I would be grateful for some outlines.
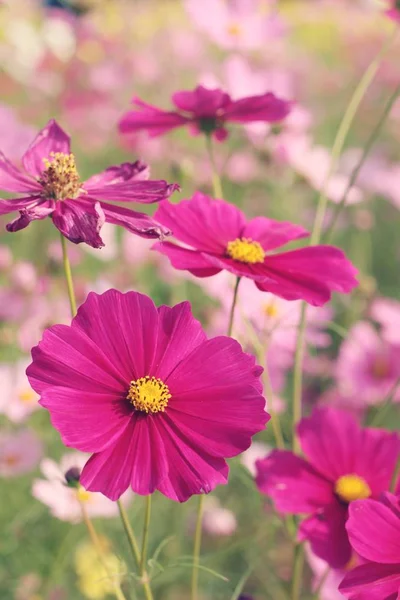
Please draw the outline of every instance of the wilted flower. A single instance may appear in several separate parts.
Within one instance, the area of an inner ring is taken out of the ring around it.
[[[209,89],[203,86],[198,86],[192,91],[183,91],[177,92],[171,97],[178,110],[165,111],[149,104],[136,97],[132,101],[138,108],[125,114],[119,124],[120,132],[129,133],[145,130],[152,136],[162,135],[177,127],[189,125],[191,132],[195,135],[202,133],[213,136],[216,140],[221,141],[225,140],[229,134],[225,126],[228,122],[239,123],[266,122],[274,123],[281,121],[289,114],[291,103],[281,99],[269,92],[261,95],[246,97],[239,100],[232,100],[228,94],[220,89]]]
[[[262,369],[256,366],[253,357],[244,353],[236,341],[225,336],[208,340],[199,323],[192,316],[189,303],[185,302],[172,308],[164,306],[157,309],[149,297],[133,292],[122,294],[114,289],[100,295],[91,292],[70,326],[57,325],[47,330],[41,342],[32,352],[33,361],[27,371],[32,386],[41,396],[40,403],[50,411],[53,425],[59,430],[65,445],[93,454],[83,470],[80,482],[88,491],[100,491],[111,499],[117,499],[130,486],[139,494],[149,494],[157,489],[174,500],[184,501],[192,495],[211,491],[217,484],[226,483],[229,468],[224,459],[239,454],[250,445],[252,435],[263,429],[268,417],[259,379]]]
[[[132,232],[145,237],[159,237],[169,232],[147,215],[109,203],[107,201],[153,203],[162,200],[171,195],[177,186],[168,184],[164,181],[147,181],[149,174],[148,167],[139,161],[111,167],[99,174],[93,176],[85,182],[81,181],[76,167],[74,155],[70,152],[70,138],[55,121],[51,120],[39,133],[22,157],[23,171],[17,168],[0,152],[0,189],[12,193],[24,194],[24,197],[8,200],[0,199],[0,216],[19,210],[20,216],[7,225],[7,230],[13,232],[23,229],[33,221],[51,216],[54,224],[61,233],[74,243],[84,242],[97,249],[104,245],[100,235],[101,226],[106,222],[122,226]]]
[[[297,432],[305,459],[287,451],[274,451],[265,459],[257,462],[257,484],[261,492],[272,497],[278,510],[283,513],[310,514],[300,525],[299,538],[308,540],[314,553],[335,569],[344,568],[351,558],[351,548],[345,528],[349,504],[358,499],[378,496],[389,487],[400,449],[399,437],[384,430],[360,427],[353,416],[343,411],[327,408],[314,410],[312,417],[301,420]]]
[[[303,227],[286,222],[280,222],[260,216],[246,222],[245,215],[236,207],[223,200],[215,200],[197,191],[192,198],[175,205],[165,201],[159,208],[155,216],[166,226],[173,229],[175,238],[192,248],[180,246],[169,242],[157,243],[154,248],[168,257],[175,268],[188,271],[197,277],[207,277],[216,274],[225,269],[238,277],[247,277],[254,280],[258,288],[289,300],[302,299],[313,305],[322,305],[330,299],[332,291],[348,293],[358,284],[355,278],[356,270],[340,249],[330,246],[311,246],[279,254],[275,250],[291,241],[306,237],[308,233]]]

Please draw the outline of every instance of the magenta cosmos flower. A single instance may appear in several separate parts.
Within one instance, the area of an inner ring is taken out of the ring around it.
[[[164,134],[175,128],[188,125],[193,134],[203,133],[214,137],[217,141],[224,141],[229,134],[225,126],[228,122],[239,123],[268,122],[273,123],[278,122],[285,118],[290,111],[291,103],[278,98],[271,92],[260,95],[242,98],[234,101],[228,94],[220,89],[209,89],[200,85],[192,91],[183,91],[177,92],[172,96],[172,100],[177,110],[165,111],[144,102],[135,96],[132,103],[138,108],[126,113],[122,118],[119,124],[119,128],[122,133],[131,133],[143,130],[147,131],[151,137]]]
[[[334,568],[339,569],[347,566],[352,553],[345,527],[349,504],[355,500],[378,496],[389,487],[400,449],[399,436],[377,429],[361,428],[351,414],[331,408],[316,409],[310,418],[303,419],[298,426],[298,435],[305,458],[297,456],[289,451],[274,451],[267,458],[257,462],[257,484],[260,491],[272,497],[277,509],[283,513],[311,515],[300,524],[299,537],[310,542],[313,552]]]
[[[400,498],[388,493],[382,495],[381,502],[372,499],[354,502],[349,509],[349,518],[346,526],[351,544],[355,551],[368,562],[352,570],[346,575],[339,588],[342,593],[352,600],[397,600],[400,596]]]
[[[31,385],[41,396],[40,403],[49,410],[53,424],[59,431],[65,445],[94,454],[84,467],[80,481],[88,491],[99,491],[114,501],[130,486],[138,494],[149,494],[157,489],[172,499],[184,501],[192,495],[210,491],[218,484],[226,483],[229,470],[224,458],[235,456],[250,446],[252,435],[263,429],[268,418],[259,379],[262,369],[256,365],[253,357],[243,352],[236,341],[227,337],[207,338],[200,325],[192,316],[189,303],[185,302],[172,308],[164,306],[156,308],[150,298],[135,292],[123,294],[114,289],[100,295],[91,292],[70,326],[58,325],[48,329],[39,345],[32,350],[33,363],[26,369]]]
[[[347,293],[358,284],[355,278],[356,270],[339,249],[329,246],[314,246],[277,254],[276,249],[290,241],[308,236],[308,232],[300,226],[285,222],[279,222],[263,217],[257,217],[248,221],[238,208],[222,200],[215,200],[197,191],[190,200],[183,200],[178,204],[162,203],[154,216],[165,226],[173,229],[174,236],[190,248],[167,242],[155,244],[155,248],[168,257],[175,269],[186,270],[199,277],[212,276],[225,269],[237,276],[253,279],[260,290],[271,292],[288,300],[303,299],[313,305],[319,306],[329,301],[332,290]]]
[[[106,222],[122,226],[132,232],[144,237],[157,238],[170,232],[147,215],[110,204],[109,201],[151,203],[162,200],[170,196],[177,186],[168,184],[164,181],[147,181],[149,174],[147,166],[140,162],[126,163],[111,167],[82,183],[76,167],[74,155],[70,151],[70,138],[55,121],[51,120],[39,133],[22,157],[23,170],[17,169],[0,151],[0,188],[7,192],[21,194],[25,197],[7,200],[0,198],[0,216],[19,210],[20,216],[7,225],[7,230],[13,233],[28,226],[31,221],[51,217],[56,228],[66,237],[74,243],[84,242],[97,249],[104,245],[100,235],[101,226]]]
[[[400,23],[400,0],[389,0],[388,3],[389,8],[386,11],[386,15],[393,20],[399,23]]]

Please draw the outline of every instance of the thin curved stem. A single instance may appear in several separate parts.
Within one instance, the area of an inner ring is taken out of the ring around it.
[[[231,336],[232,334],[234,319],[235,310],[237,302],[238,290],[241,278],[237,277],[234,289],[233,297],[229,316],[228,327],[227,332],[227,336]]]
[[[339,203],[335,207],[331,222],[328,227],[326,232],[326,236],[327,243],[329,243],[341,213],[346,205],[349,193],[353,186],[356,182],[359,174],[365,162],[368,157],[373,146],[378,138],[382,128],[388,117],[394,104],[400,95],[400,84],[399,84],[389,99],[381,116],[366,142],[362,154],[358,163],[352,173],[342,197]]]
[[[68,256],[66,238],[60,233],[61,241],[62,251],[64,272],[66,281],[69,300],[72,318],[76,315],[77,309],[76,299],[74,289],[71,268]]]
[[[132,528],[130,524],[129,519],[124,506],[121,500],[117,500],[117,504],[121,520],[128,542],[133,558],[138,569],[140,568],[141,560],[139,546]]]
[[[113,592],[115,596],[118,600],[127,600],[121,589],[119,581],[115,577],[110,571],[107,565],[107,561],[105,559],[103,549],[100,540],[92,522],[89,517],[86,508],[82,502],[80,503],[83,519],[85,524],[92,542],[98,554],[99,559],[107,575],[112,582],[113,586]]]
[[[396,27],[366,70],[352,96],[342,119],[332,147],[330,167],[323,183],[320,194],[315,218],[310,240],[310,245],[316,245],[320,242],[323,224],[327,207],[328,199],[326,191],[330,180],[335,170],[345,142],[355,117],[362,101],[377,72],[383,57],[389,49],[397,34],[397,27]],[[293,449],[298,452],[299,446],[296,434],[296,428],[302,414],[301,400],[302,390],[302,373],[305,350],[305,341],[307,310],[307,304],[303,301],[299,325],[296,348],[294,370],[293,407]]]
[[[222,185],[221,181],[216,164],[214,153],[212,138],[210,134],[206,134],[205,139],[206,137],[206,145],[212,171],[212,175],[213,191],[215,198],[222,199],[223,197]]]
[[[143,582],[147,582],[146,564],[147,562],[147,550],[148,546],[149,530],[151,515],[151,494],[146,497],[146,504],[144,522],[142,542],[141,558],[140,563],[140,574]]]
[[[192,572],[191,593],[191,600],[198,600],[198,588],[199,570],[200,554],[202,535],[202,523],[203,517],[205,496],[202,493],[199,498],[196,526],[194,543],[193,556],[193,568]]]
[[[302,582],[303,577],[304,557],[304,548],[303,544],[298,544],[295,549],[295,554],[293,571],[292,584],[292,600],[298,600],[301,598]]]

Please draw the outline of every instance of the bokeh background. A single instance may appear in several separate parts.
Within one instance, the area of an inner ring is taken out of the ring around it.
[[[357,83],[395,27],[383,14],[381,3],[370,0],[243,0],[236,3],[222,0],[4,0],[0,8],[0,149],[16,163],[40,127],[53,117],[71,134],[73,150],[82,180],[112,164],[140,159],[150,164],[152,177],[179,183],[182,191],[172,197],[177,202],[199,189],[212,194],[210,168],[203,140],[183,130],[150,140],[145,133],[121,138],[116,125],[134,95],[168,110],[172,92],[204,85],[223,88],[236,98],[270,91],[295,102],[291,116],[280,126],[261,125],[232,128],[229,140],[216,148],[216,158],[226,199],[240,206],[248,216],[263,215],[312,227],[317,201],[330,167],[330,151],[340,122]],[[66,453],[44,410],[39,409],[24,375],[31,347],[37,343],[45,326],[70,321],[57,233],[48,220],[34,222],[27,230],[14,234],[5,233],[6,217],[0,219],[0,596],[2,600],[55,600],[109,597],[90,559],[85,528],[65,509],[64,520],[51,516],[49,506],[60,507],[62,492],[56,485],[43,503],[33,481],[43,478],[43,458],[59,461]],[[331,241],[343,248],[360,271],[360,286],[350,297],[336,298],[329,308],[311,311],[303,399],[305,411],[320,402],[352,409],[360,418],[395,429],[399,423],[393,388],[399,375],[391,363],[400,342],[400,149],[400,100],[395,103],[338,219]],[[286,599],[284,581],[290,577],[289,546],[280,520],[256,491],[253,479],[255,457],[263,456],[273,441],[271,431],[265,431],[245,456],[231,462],[230,485],[215,492],[206,510],[201,599],[235,599],[244,588],[256,598]],[[146,292],[158,303],[174,304],[187,298],[211,335],[226,330],[227,301],[233,281],[224,276],[201,280],[173,270],[165,258],[151,251],[152,242],[105,225],[103,250],[68,245],[79,302],[92,290],[100,292],[112,287]],[[269,367],[285,436],[290,437],[290,404],[294,350],[299,307],[258,294],[254,287],[242,287],[238,310],[245,326],[237,325],[235,333],[245,346],[252,347],[252,325],[261,323],[269,345],[263,356]],[[195,501],[180,506],[156,495],[150,543],[156,599],[187,599]],[[328,226],[348,185],[349,178],[387,102],[399,84],[400,35],[391,42],[362,104],[326,191],[330,201],[325,222]],[[98,519],[98,528],[121,561],[130,562],[118,519],[110,518]],[[144,518],[141,498],[126,498],[134,526]],[[333,582],[319,593],[324,600],[340,598]],[[310,586],[319,566],[311,558],[305,574]],[[361,370],[365,375],[362,388],[353,376]]]

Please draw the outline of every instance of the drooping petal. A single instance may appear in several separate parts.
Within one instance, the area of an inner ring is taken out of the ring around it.
[[[53,213],[54,209],[54,202],[50,200],[51,201],[42,201],[41,203],[39,199],[39,201],[37,205],[30,208],[23,208],[20,212],[20,216],[11,222],[7,224],[6,229],[10,232],[15,232],[21,230],[25,228],[34,220],[42,220]]]
[[[39,178],[45,168],[44,159],[51,159],[51,153],[57,153],[70,154],[70,138],[58,124],[54,119],[51,119],[44,128],[40,131],[27,150],[22,158],[22,162],[25,170],[35,178]]]
[[[112,166],[99,173],[92,176],[85,181],[84,187],[88,190],[92,187],[102,187],[109,185],[119,184],[130,181],[144,181],[149,179],[150,173],[149,165],[139,160],[132,163],[126,162],[116,166]]]
[[[334,499],[332,486],[327,480],[314,470],[312,466],[303,459],[288,451],[275,450],[265,459],[256,462],[257,476],[256,480],[258,488],[265,494],[272,497],[278,510],[284,513],[301,514],[313,513],[322,507],[329,505]]]
[[[29,196],[24,198],[12,199],[0,199],[0,215],[4,215],[8,214],[12,212],[19,211],[30,208],[36,207],[40,200],[40,196]]]
[[[53,222],[59,231],[72,242],[77,244],[83,242],[94,248],[102,248],[104,244],[99,234],[102,226],[106,219],[100,203],[96,202],[83,201],[75,199],[57,202],[55,209],[52,216]]]
[[[165,111],[144,102],[138,98],[134,98],[133,102],[138,108],[127,112],[119,122],[118,126],[121,133],[130,133],[144,130],[148,132],[151,138],[166,133],[175,128],[185,125],[190,120],[174,111]]]
[[[184,436],[173,421],[163,414],[157,422],[158,427],[163,440],[165,451],[168,458],[168,474],[158,486],[159,491],[171,499],[183,502],[194,494],[208,493],[219,484],[226,484],[229,469],[224,459],[209,455],[206,447],[199,445],[193,438]]]
[[[153,239],[161,238],[171,234],[170,230],[148,215],[123,207],[117,206],[103,202],[100,203],[105,216],[106,222],[121,226],[133,233],[142,237]]]
[[[129,387],[130,381],[150,374],[150,369],[153,363],[154,351],[157,340],[159,323],[158,312],[153,302],[146,296],[133,292],[124,294],[112,289],[100,295],[93,293],[89,294],[85,303],[80,308],[76,317],[73,322],[73,328],[82,330],[93,343],[104,351],[112,363],[116,365],[121,372],[125,383],[125,396]]]
[[[195,250],[184,248],[169,242],[161,242],[153,245],[153,249],[168,257],[173,267],[179,270],[186,270],[198,277],[206,277],[214,275],[220,272],[221,268],[215,267],[211,265],[208,255],[202,253]]]
[[[282,121],[290,112],[292,103],[277,97],[272,93],[267,93],[262,95],[243,98],[232,102],[226,109],[224,115],[224,120],[229,121],[244,123],[259,121],[270,122],[272,123]]]
[[[93,455],[83,469],[80,481],[86,489],[93,492],[98,491],[112,500],[117,500],[130,485],[135,492],[141,494],[150,494],[156,489],[160,482],[166,475],[168,467],[162,439],[158,432],[157,425],[153,419],[140,416],[131,418],[129,426],[125,430],[116,444],[105,451]]]
[[[260,289],[274,293],[279,296],[289,300],[302,299],[315,306],[321,306],[329,300],[333,291],[349,293],[358,283],[355,277],[357,271],[347,259],[342,251],[337,248],[329,246],[313,246],[283,253],[267,256],[260,270],[265,276],[265,281],[257,284]]]
[[[172,230],[175,237],[179,240],[198,250],[221,255],[225,254],[227,243],[241,237],[245,224],[245,218],[242,212],[234,206],[226,202],[214,199],[200,192],[196,192],[191,199],[182,201],[178,204],[173,204],[169,202],[163,202],[159,207],[155,215],[156,219]]]
[[[265,217],[256,217],[248,222],[245,227],[243,233],[243,238],[249,238],[260,243],[266,251],[280,247],[293,240],[306,237],[310,234],[303,227],[287,222],[276,221]]]
[[[326,507],[320,512],[303,521],[300,526],[299,531],[299,540],[309,540],[313,552],[328,563],[333,569],[342,569],[349,563],[352,553],[352,551],[345,527],[347,515],[347,507],[336,501]]]
[[[12,164],[4,155],[0,150],[0,190],[12,193],[19,193],[36,195],[41,192],[42,187],[40,184],[29,176],[25,174]]]
[[[339,587],[339,591],[345,596],[351,600],[396,600],[399,598],[400,580],[400,569],[399,565],[369,563],[357,567],[348,573],[346,575]]]
[[[398,564],[400,573],[400,501],[395,497],[387,494],[385,503],[370,499],[355,501],[349,506],[349,519],[347,525],[347,529],[352,546],[364,559],[374,562],[393,564]]]
[[[124,181],[119,181],[113,182],[109,181],[105,182],[94,182],[93,178],[85,183],[83,187],[91,196],[99,200],[123,202],[155,203],[166,199],[175,191],[180,187],[176,184],[169,184],[164,180],[154,180],[128,179]]]

